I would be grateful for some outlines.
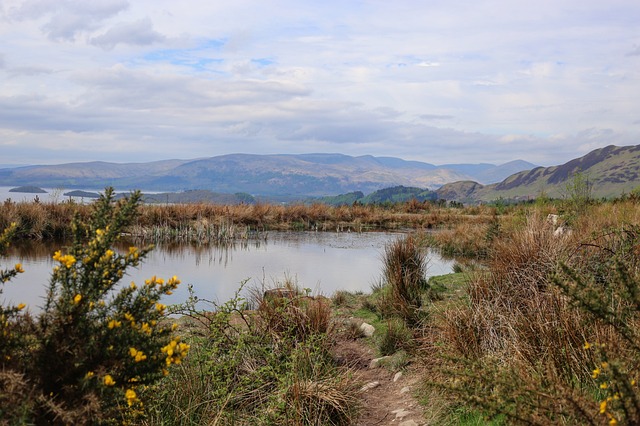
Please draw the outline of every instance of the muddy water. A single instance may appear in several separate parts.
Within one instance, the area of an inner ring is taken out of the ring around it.
[[[184,302],[188,296],[187,286],[192,285],[196,295],[200,298],[223,302],[232,297],[242,282],[247,281],[247,287],[273,286],[290,276],[302,288],[310,288],[313,292],[331,296],[336,290],[344,290],[369,292],[372,285],[380,280],[384,245],[402,236],[392,233],[356,233],[270,232],[265,241],[241,243],[226,247],[160,246],[153,251],[139,268],[130,270],[123,280],[123,285],[128,285],[132,281],[139,283],[154,275],[165,278],[176,275],[183,281],[177,292],[163,300],[167,304]],[[6,284],[0,302],[26,303],[32,312],[37,312],[42,304],[48,281],[54,264],[51,255],[60,246],[29,243],[15,245],[6,257],[0,259],[0,267],[12,266],[21,262],[25,272]],[[443,260],[434,253],[429,253],[429,276],[451,272],[452,262]]]

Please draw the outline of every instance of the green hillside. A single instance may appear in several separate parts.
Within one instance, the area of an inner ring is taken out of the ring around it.
[[[316,199],[316,201],[332,205],[349,205],[357,202],[363,204],[376,204],[405,202],[414,199],[418,201],[435,200],[438,198],[436,192],[420,188],[412,187],[396,186],[379,190],[365,196],[362,192],[358,191],[335,196],[323,197]]]
[[[554,198],[564,198],[567,194],[567,190],[577,173],[586,180],[591,190],[592,196],[598,198],[612,198],[632,191],[640,186],[640,145],[620,147],[611,145],[591,152],[582,157],[577,158],[562,165],[544,168],[540,167],[511,175],[500,183],[484,186],[474,182],[456,182],[445,185],[437,191],[440,198],[465,202],[490,201],[501,199],[523,200],[536,198],[542,194]]]

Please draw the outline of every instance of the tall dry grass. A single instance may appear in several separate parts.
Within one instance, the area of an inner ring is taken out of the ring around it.
[[[265,203],[232,205],[198,204],[142,205],[135,223],[129,231],[146,242],[190,242],[213,243],[230,239],[261,237],[269,230],[347,231],[360,232],[375,230],[424,229],[451,228],[464,223],[490,223],[493,210],[485,207],[473,207],[458,209],[422,205],[417,208],[415,203],[408,202],[385,206],[373,205],[331,206],[319,203],[307,204],[278,205]],[[70,225],[75,214],[86,220],[90,213],[90,206],[70,202],[58,203],[18,203],[6,201],[0,205],[0,226],[5,228],[12,222],[18,223],[19,233],[23,238],[45,240],[69,238],[71,234]]]
[[[383,287],[380,300],[380,311],[392,315],[400,316],[408,325],[415,326],[420,320],[420,310],[422,306],[422,298],[428,287],[426,277],[428,263],[425,252],[412,235],[397,239],[385,247],[383,259]]]
[[[441,366],[450,375],[439,379],[438,386],[492,415],[502,414],[516,424],[602,424],[626,418],[621,409],[602,408],[608,404],[619,407],[615,400],[633,401],[611,391],[607,400],[598,397],[613,384],[603,381],[595,382],[596,370],[608,368],[614,372],[630,366],[632,372],[639,364],[638,354],[621,331],[634,329],[638,311],[627,300],[632,296],[619,296],[637,293],[637,282],[620,274],[621,267],[637,277],[640,270],[638,244],[640,240],[639,215],[635,204],[617,203],[590,206],[586,214],[573,219],[571,229],[559,236],[541,209],[528,209],[527,215],[513,215],[510,221],[501,224],[500,231],[490,244],[485,268],[475,272],[469,285],[466,304],[441,313],[439,343],[431,348],[441,348],[447,355]],[[585,350],[585,342],[596,342],[601,351]],[[577,287],[567,284],[572,280],[584,287]],[[634,415],[627,413],[626,419],[635,419]],[[626,372],[617,376],[629,379]],[[628,281],[625,288],[620,281]],[[601,317],[595,314],[599,308]]]

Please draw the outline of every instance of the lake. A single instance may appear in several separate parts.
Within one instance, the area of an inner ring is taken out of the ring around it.
[[[4,187],[0,186],[0,202],[10,199],[15,202],[32,202],[37,197],[40,202],[48,203],[51,202],[56,203],[71,200],[80,203],[89,203],[95,200],[95,198],[76,197],[64,196],[63,194],[76,190],[77,189],[49,188],[40,188],[48,192],[46,193],[32,193],[10,192],[10,190],[17,187]],[[104,193],[104,188],[99,190],[93,189],[79,189],[87,192],[98,193]],[[129,194],[130,190],[120,190],[115,192]],[[156,193],[152,191],[144,191],[147,193]]]
[[[242,282],[247,281],[247,285],[273,287],[289,276],[302,288],[310,288],[314,294],[330,296],[337,290],[370,292],[371,285],[380,281],[384,246],[403,235],[396,233],[269,232],[266,241],[256,241],[225,247],[161,246],[152,251],[140,267],[129,271],[122,281],[123,286],[133,281],[139,284],[154,275],[167,279],[176,274],[182,282],[177,291],[162,300],[167,304],[184,302],[188,296],[188,284],[192,285],[195,293],[199,298],[224,302],[232,297]],[[26,304],[32,312],[37,312],[43,304],[43,299],[54,263],[51,256],[60,247],[28,242],[11,247],[7,257],[0,259],[0,267],[7,267],[21,262],[25,272],[4,285],[0,301]],[[428,256],[429,262],[428,276],[451,273],[453,262],[441,259],[436,253],[430,252]]]

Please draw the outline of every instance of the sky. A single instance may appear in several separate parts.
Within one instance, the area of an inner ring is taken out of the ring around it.
[[[259,1],[183,0],[0,0],[0,164],[55,164],[83,161],[138,162],[207,157],[233,153],[267,154],[328,153],[389,156],[432,163],[501,163],[521,159],[545,166],[560,164],[603,146],[640,144],[640,5],[637,0],[383,0],[263,0]]]

